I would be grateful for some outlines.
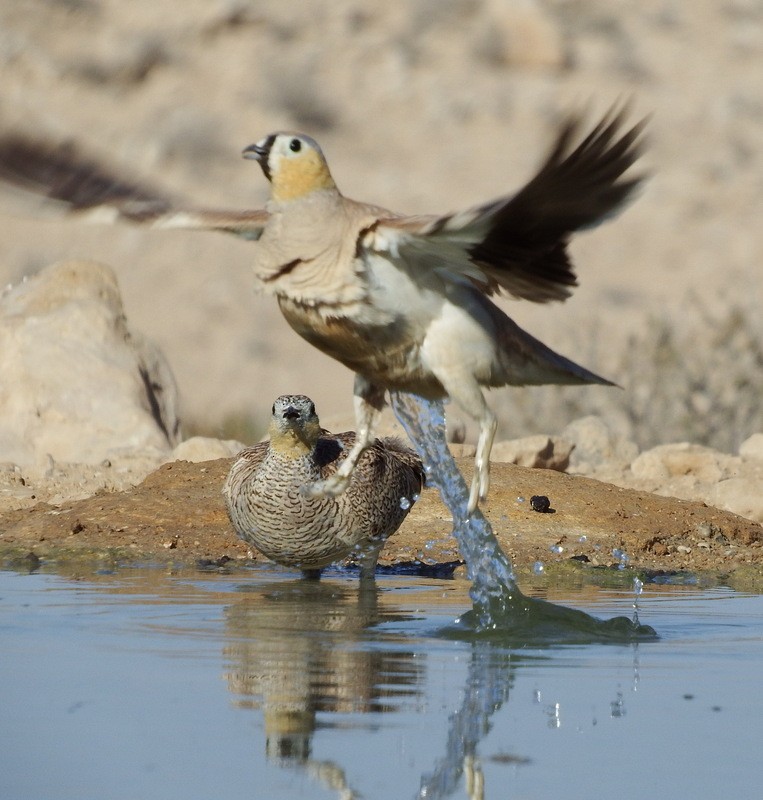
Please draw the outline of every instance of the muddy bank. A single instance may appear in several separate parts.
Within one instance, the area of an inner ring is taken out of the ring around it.
[[[499,463],[493,465],[493,484],[485,512],[520,575],[530,574],[538,560],[551,572],[558,564],[573,563],[581,569],[614,568],[623,561],[614,550],[627,554],[627,566],[637,570],[737,575],[749,587],[763,588],[763,526],[754,522],[706,505],[623,488],[584,477]],[[229,458],[197,463],[180,461],[163,465],[136,487],[123,491],[102,491],[92,497],[55,506],[42,503],[0,515],[0,555],[6,564],[79,558],[112,563],[149,562],[171,564],[219,563],[232,565],[265,562],[264,558],[236,538],[229,524],[219,491],[230,463]],[[458,558],[449,515],[435,490],[429,488],[382,553],[381,565],[422,559],[428,563],[445,563]],[[533,510],[529,499],[536,494],[549,497],[550,511],[542,513]],[[468,478],[472,459],[459,459],[459,466]]]

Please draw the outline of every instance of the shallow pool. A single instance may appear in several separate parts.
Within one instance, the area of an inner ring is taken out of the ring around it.
[[[374,588],[360,588],[356,578],[335,572],[316,584],[270,567],[227,574],[123,568],[112,573],[59,575],[0,571],[0,736],[0,796],[9,800],[227,798],[530,798],[757,798],[760,794],[763,729],[763,598],[726,589],[646,584],[639,600],[639,618],[656,629],[660,640],[635,644],[516,645],[448,639],[440,632],[469,606],[465,581],[380,576]],[[548,598],[602,617],[633,614],[633,592],[586,588],[549,593]]]

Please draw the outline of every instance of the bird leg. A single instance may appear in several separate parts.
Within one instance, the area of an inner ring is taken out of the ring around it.
[[[382,410],[385,404],[385,389],[372,384],[360,375],[356,375],[354,387],[354,405],[357,431],[354,444],[339,468],[331,477],[302,488],[306,495],[313,497],[334,497],[345,491],[349,485],[353,472],[362,454],[374,440],[374,431]]]
[[[480,421],[480,432],[475,459],[475,469],[472,481],[467,512],[469,516],[477,509],[478,503],[486,501],[488,495],[490,478],[490,455],[497,426],[497,418],[486,404]]]
[[[450,371],[443,370],[437,374],[447,393],[466,413],[479,423],[480,430],[475,459],[475,467],[471,485],[467,509],[467,517],[477,510],[479,502],[487,499],[489,488],[490,455],[497,426],[497,419],[485,400],[480,387],[472,375],[464,373],[457,375]]]

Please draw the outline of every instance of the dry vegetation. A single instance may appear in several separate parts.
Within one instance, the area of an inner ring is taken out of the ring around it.
[[[763,430],[763,324],[751,311],[738,307],[727,308],[717,316],[695,304],[687,313],[687,320],[681,327],[665,317],[653,317],[640,332],[629,335],[624,344],[607,357],[615,366],[601,371],[621,386],[623,390],[604,388],[531,387],[503,392],[499,406],[502,430],[513,437],[529,433],[559,433],[571,420],[591,414],[600,415],[613,430],[636,443],[641,450],[666,442],[690,441],[730,453],[736,452],[741,442],[754,432]],[[574,351],[585,351],[585,343],[580,341]]]

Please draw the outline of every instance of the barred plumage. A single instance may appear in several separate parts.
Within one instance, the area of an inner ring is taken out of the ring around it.
[[[425,469],[415,453],[395,438],[378,439],[363,453],[346,491],[338,496],[310,496],[303,488],[333,475],[355,442],[355,433],[332,434],[322,429],[312,401],[304,395],[284,395],[275,400],[270,427],[270,440],[244,449],[230,471],[223,490],[230,519],[238,535],[271,559],[286,566],[297,567],[310,576],[318,575],[322,568],[353,553],[357,554],[363,577],[372,575],[385,540],[399,528],[422,489]]]

